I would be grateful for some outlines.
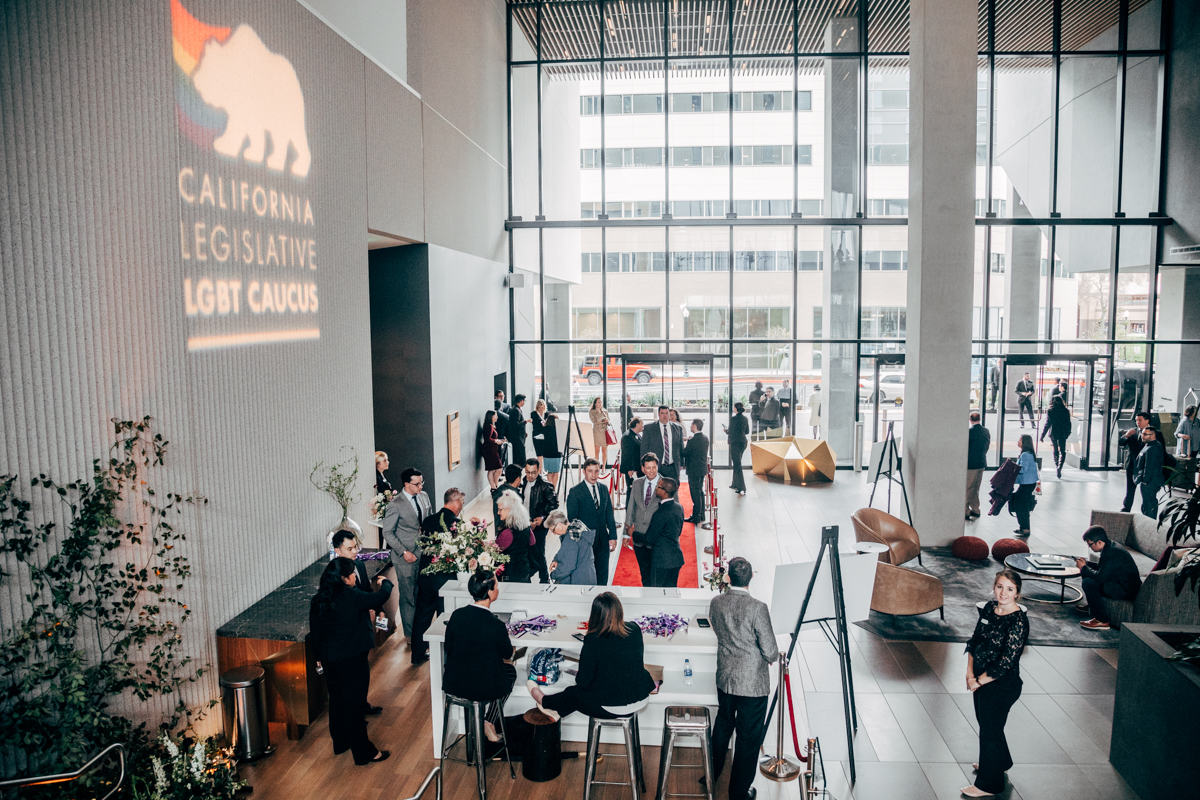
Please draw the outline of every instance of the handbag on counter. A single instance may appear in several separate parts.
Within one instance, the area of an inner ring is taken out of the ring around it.
[[[561,648],[546,648],[535,653],[530,660],[528,678],[539,685],[546,686],[556,683],[561,674],[561,664],[563,657]]]

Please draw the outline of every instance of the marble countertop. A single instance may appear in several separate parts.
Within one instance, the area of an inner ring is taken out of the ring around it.
[[[215,634],[219,637],[241,638],[299,642],[304,640],[309,631],[309,612],[311,601],[319,586],[321,575],[330,559],[324,555],[242,613],[220,627]],[[378,561],[365,561],[369,576],[374,576],[384,562]]]

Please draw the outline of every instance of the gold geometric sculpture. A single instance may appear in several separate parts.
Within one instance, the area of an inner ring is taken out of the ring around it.
[[[827,441],[797,437],[785,437],[759,442],[750,442],[753,473],[779,477],[788,482],[797,481],[803,484],[810,482],[831,482],[835,476],[836,456]]]

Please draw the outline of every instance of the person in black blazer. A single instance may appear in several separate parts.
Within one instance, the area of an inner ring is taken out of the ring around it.
[[[525,461],[525,479],[520,488],[522,495],[528,502],[531,528],[534,534],[535,542],[530,552],[531,569],[536,569],[541,583],[545,584],[549,583],[549,571],[545,555],[545,548],[548,532],[545,522],[550,512],[558,508],[559,500],[553,486],[540,475],[540,466],[537,458],[530,458]]]
[[[625,623],[620,600],[610,592],[604,592],[593,600],[588,626],[588,632],[583,641],[575,684],[558,693],[548,694],[535,684],[530,687],[531,694],[541,709],[564,717],[578,710],[591,717],[609,719],[635,712],[655,688],[654,680],[644,667],[644,644],[641,630],[635,623]]]
[[[1093,617],[1080,623],[1081,627],[1091,630],[1110,630],[1110,621],[1104,599],[1131,600],[1136,598],[1142,583],[1139,570],[1128,551],[1118,543],[1110,541],[1104,528],[1100,526],[1091,526],[1085,532],[1083,538],[1090,551],[1101,555],[1098,564],[1093,565],[1083,558],[1076,558],[1075,563],[1082,573],[1082,587],[1087,601],[1076,608],[1089,611]]]
[[[670,410],[668,406],[663,405],[658,407],[658,421],[645,426],[642,436],[641,454],[653,453],[658,457],[660,474],[679,480],[679,466],[683,459],[683,430],[681,425],[669,421]],[[672,444],[668,449],[663,446],[667,439]]]
[[[981,424],[981,413],[973,410],[969,416],[970,426],[968,436],[967,478],[965,519],[979,518],[981,514],[980,497],[979,493],[984,472],[987,466],[987,455],[990,448],[991,436],[990,431]]]
[[[518,393],[514,398],[514,403],[509,409],[509,419],[507,428],[504,434],[510,445],[512,463],[519,466],[524,466],[527,458],[526,449],[526,422],[522,408],[526,400],[526,396]]]
[[[1022,380],[1017,383],[1015,390],[1017,396],[1020,421],[1020,427],[1024,427],[1025,415],[1028,411],[1031,427],[1036,428],[1036,420],[1033,409],[1032,399],[1037,387],[1030,377],[1030,373],[1025,372]]]
[[[688,522],[699,524],[705,520],[704,480],[707,474],[709,449],[710,445],[708,437],[702,433],[704,421],[696,418],[691,424],[691,435],[683,451],[683,461],[688,478],[689,490],[693,508]]]
[[[383,451],[375,451],[376,478],[375,487],[377,493],[393,490],[392,486],[383,473],[389,468],[389,462],[387,454]]]
[[[468,579],[467,588],[475,602],[455,610],[446,625],[445,642],[445,664],[443,676],[443,690],[449,695],[489,704],[484,724],[486,737],[493,742],[500,741],[493,724],[503,710],[503,705],[515,682],[516,672],[512,662],[514,651],[505,624],[490,611],[490,606],[499,597],[499,584],[493,571],[480,568]]]
[[[388,759],[390,752],[376,749],[367,734],[365,716],[370,669],[367,654],[374,644],[373,628],[367,611],[381,609],[394,588],[386,578],[378,591],[369,592],[356,588],[357,578],[355,560],[338,557],[329,562],[322,574],[320,586],[310,605],[310,629],[308,641],[322,667],[329,695],[329,728],[335,755],[351,749],[356,766]]]
[[[743,454],[748,444],[748,438],[750,431],[749,423],[744,414],[744,406],[740,401],[734,404],[736,412],[726,429],[733,472],[733,482],[730,488],[734,490],[740,495],[745,495],[746,488],[742,465]]]
[[[621,443],[620,460],[621,470],[625,478],[627,487],[627,496],[625,507],[629,508],[629,492],[631,491],[633,482],[644,474],[641,468],[641,433],[644,426],[641,419],[635,417],[622,437]]]
[[[415,607],[410,651],[412,666],[419,666],[429,660],[428,644],[424,641],[424,635],[437,615],[444,613],[444,602],[439,592],[447,582],[455,579],[456,575],[449,573],[425,574],[425,569],[431,565],[432,557],[423,550],[419,563],[419,570],[416,582]],[[421,524],[422,536],[433,533],[448,532],[458,521],[465,502],[465,495],[459,488],[449,488],[444,494],[444,507],[437,512],[426,517]]]
[[[651,586],[668,588],[677,586],[679,572],[685,561],[679,541],[684,522],[683,509],[677,501],[678,483],[670,478],[662,477],[655,491],[659,499],[659,506],[655,511],[644,538],[651,551],[651,563],[653,574]]]
[[[337,557],[346,558],[354,561],[356,577],[355,587],[365,591],[372,591],[373,587],[366,570],[365,562],[357,559],[357,555],[361,548],[360,543],[352,531],[342,530],[335,532],[331,538],[331,545]],[[372,632],[372,648],[374,645],[374,625],[377,615],[375,609],[369,609],[368,614]],[[382,713],[382,707],[371,705],[367,702],[366,711],[367,715],[377,715]],[[364,694],[369,693],[369,672],[367,676],[368,684],[367,690]]]
[[[597,585],[607,585],[609,581],[609,555],[617,546],[617,531],[611,498],[606,487],[598,483],[600,468],[599,462],[593,458],[587,458],[584,463],[585,480],[572,488],[568,494],[567,513],[570,520],[579,520],[596,533],[593,549],[595,564]]]
[[[1045,423],[1040,436],[1040,441],[1044,441],[1048,432],[1053,446],[1053,452],[1057,475],[1061,479],[1066,451],[1066,442],[1070,435],[1072,426],[1071,414],[1065,404],[1064,397],[1061,393],[1052,396]]]

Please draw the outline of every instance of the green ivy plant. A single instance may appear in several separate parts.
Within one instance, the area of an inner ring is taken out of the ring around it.
[[[1176,547],[1189,546],[1189,542],[1200,541],[1200,493],[1192,482],[1194,478],[1189,475],[1185,485],[1191,489],[1187,498],[1172,499],[1165,504],[1159,515],[1159,524],[1167,526],[1167,543]],[[1197,600],[1200,604],[1200,594],[1197,590],[1200,585],[1200,563],[1194,562],[1179,571],[1175,577],[1175,589],[1178,597],[1190,582],[1190,590],[1197,593]],[[1200,667],[1200,636],[1182,645],[1170,659],[1188,662]]]
[[[192,612],[179,598],[192,569],[178,547],[187,537],[173,522],[186,508],[208,502],[202,497],[155,489],[151,479],[164,463],[169,443],[152,428],[150,416],[138,421],[112,420],[114,439],[107,458],[93,460],[91,477],[62,484],[43,474],[25,484],[14,475],[0,476],[0,565],[0,582],[26,590],[15,620],[0,632],[0,773],[9,778],[74,771],[108,743],[125,742],[135,763],[149,742],[146,728],[108,710],[113,699],[121,694],[146,702],[174,699],[171,714],[158,725],[165,732],[192,724],[193,716],[180,691],[207,671],[183,653],[181,631]],[[74,796],[78,787],[65,786],[62,796]]]

